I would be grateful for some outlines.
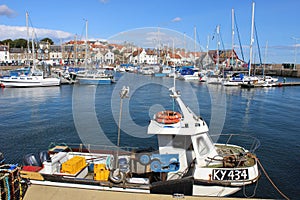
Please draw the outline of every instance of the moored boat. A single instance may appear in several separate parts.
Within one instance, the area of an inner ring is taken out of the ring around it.
[[[200,76],[199,69],[192,67],[183,67],[180,71],[180,73],[178,79],[187,81],[198,80],[199,80]]]
[[[2,83],[3,87],[40,87],[59,86],[60,84],[60,79],[58,78],[45,77],[43,76],[43,72],[37,71],[39,72],[34,72],[29,75],[12,76],[8,77],[1,78],[0,81]]]
[[[83,74],[79,76],[76,78],[79,83],[79,84],[88,85],[100,85],[111,84],[115,82],[114,77],[114,69],[110,67],[105,67],[107,68],[101,68],[94,70],[88,70]]]
[[[116,147],[109,148],[105,147],[92,148],[88,145],[73,146],[69,145],[56,145],[37,156],[31,154],[24,156],[24,165],[21,174],[30,179],[32,184],[51,185],[61,187],[75,187],[79,188],[130,192],[164,194],[178,194],[196,196],[227,196],[238,191],[243,187],[256,182],[260,175],[256,157],[253,152],[259,145],[258,140],[250,141],[252,149],[248,150],[243,147],[229,143],[236,137],[230,134],[225,143],[214,143],[208,132],[208,126],[202,117],[197,116],[184,104],[175,88],[171,88],[170,97],[176,101],[179,107],[178,111],[162,111],[155,114],[148,127],[147,133],[151,135],[157,135],[159,150],[150,152],[145,150],[130,149],[130,151]]]

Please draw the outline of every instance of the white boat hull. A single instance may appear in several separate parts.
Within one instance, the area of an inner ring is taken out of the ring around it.
[[[56,182],[48,181],[30,180],[31,184],[36,185],[52,186],[56,187],[71,188],[78,188],[88,190],[110,191],[119,192],[141,193],[142,194],[151,194],[151,192],[150,188],[146,189],[136,188],[132,188],[116,186],[108,187],[110,186],[92,185],[82,184],[70,183]],[[242,188],[238,187],[218,186],[217,186],[192,185],[192,194],[188,195],[189,196],[202,196],[221,197],[228,196],[237,192]],[[178,194],[185,195],[181,193],[180,193],[176,193]]]
[[[0,80],[4,87],[44,87],[55,86],[59,86],[60,84],[60,79],[56,78],[52,78],[34,79],[31,80],[27,79],[10,79],[12,78],[6,79],[5,78]]]

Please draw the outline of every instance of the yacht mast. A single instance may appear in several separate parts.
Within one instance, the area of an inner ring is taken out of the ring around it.
[[[29,56],[30,49],[29,45],[30,47],[29,42],[29,29],[28,16],[28,12],[26,12],[26,21],[27,35],[27,56],[26,54],[27,61],[26,59],[27,65],[28,63],[30,67]]]
[[[231,61],[233,64],[233,58],[234,60],[233,56],[234,52],[234,9],[232,9],[232,48],[231,59],[230,64],[231,66]]]
[[[32,35],[32,50],[33,64],[33,70],[37,69],[36,68],[35,55],[34,40],[34,30],[32,33],[33,37]]]
[[[194,26],[194,69],[196,66],[196,26]]]
[[[265,53],[264,57],[263,66],[263,77],[265,77],[265,67],[266,63],[267,51],[268,45],[268,41],[266,41]]]
[[[85,50],[85,69],[87,66],[87,60],[88,46],[88,40],[87,42],[88,38],[88,22],[86,19],[86,32],[85,47],[86,47]]]
[[[220,25],[217,25],[217,56],[216,67],[217,71],[219,67],[219,50],[220,46],[219,48],[220,44],[220,34],[219,36],[220,32]],[[223,72],[224,74],[224,70],[223,68]]]
[[[250,56],[249,60],[248,73],[249,77],[251,74],[251,68],[252,60],[253,50],[254,34],[254,16],[255,2],[253,2],[252,5],[252,20],[251,33],[250,48]]]

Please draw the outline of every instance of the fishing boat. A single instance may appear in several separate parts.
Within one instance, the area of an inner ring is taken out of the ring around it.
[[[119,144],[115,148],[101,147],[96,148],[91,145],[83,144],[77,146],[69,145],[52,145],[48,150],[40,152],[38,156],[34,154],[25,155],[21,175],[29,179],[32,184],[50,185],[60,187],[73,187],[91,190],[105,190],[127,192],[159,194],[175,194],[195,196],[213,196],[218,197],[232,195],[247,185],[257,182],[260,176],[257,159],[254,152],[259,147],[259,140],[252,139],[233,140],[237,136],[233,134],[225,136],[225,143],[214,143],[215,137],[210,136],[208,126],[202,117],[196,115],[181,99],[180,93],[173,86],[170,90],[170,96],[178,106],[178,111],[172,110],[164,110],[155,114],[148,125],[147,134],[156,135],[158,140],[158,149],[151,151],[144,149],[129,149],[119,148]],[[229,143],[236,141],[244,141],[251,143],[251,149]]]

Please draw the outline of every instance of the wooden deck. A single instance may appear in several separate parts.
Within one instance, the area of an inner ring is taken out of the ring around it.
[[[93,190],[73,188],[59,187],[50,186],[36,185],[30,185],[25,195],[24,200],[41,200],[39,199],[48,200],[65,200],[69,199],[76,200],[92,200],[97,199],[114,200],[118,199],[127,200],[172,200],[177,199],[194,200],[198,199],[207,200],[221,199],[232,200],[236,200],[247,199],[245,198],[228,198],[222,197],[224,198],[218,197],[198,197],[182,196],[177,197],[170,195],[145,194],[137,193],[117,192]]]

